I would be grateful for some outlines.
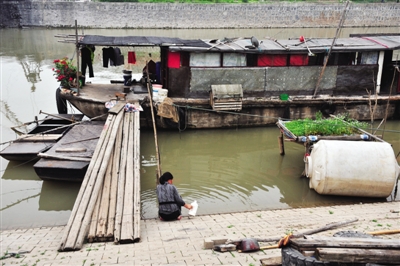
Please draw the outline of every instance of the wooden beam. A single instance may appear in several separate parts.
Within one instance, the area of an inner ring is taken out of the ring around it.
[[[41,158],[51,159],[60,160],[78,161],[90,162],[91,160],[91,158],[77,157],[73,157],[57,155],[51,155],[44,153],[39,153],[37,156]]]
[[[69,219],[64,231],[59,248],[59,251],[73,250],[73,247],[69,246],[69,247],[66,246],[73,226],[75,222],[75,219],[77,216],[80,204],[85,193],[85,190],[89,183],[89,178],[95,164],[94,163],[90,163],[87,171],[78,194],[73,208]],[[104,140],[109,132],[109,128],[114,122],[114,115],[109,115],[105,123],[102,131],[100,137],[99,141],[94,152],[93,157],[92,155],[93,162],[97,161],[99,154],[103,147],[105,148],[105,144]]]
[[[106,147],[103,158],[100,162],[96,162],[100,165],[98,173],[92,173],[91,179],[95,179],[95,183],[93,188],[92,193],[87,195],[89,202],[86,209],[87,215],[85,215],[83,220],[82,225],[79,231],[74,249],[76,250],[81,249],[88,231],[91,215],[93,211],[95,203],[95,200],[99,194],[100,188],[104,181],[105,174],[112,152],[114,146],[117,133],[119,126],[125,112],[120,112],[115,119],[115,123],[111,129],[109,140]]]
[[[23,142],[29,141],[30,142],[34,141],[41,142],[55,142],[59,140],[63,135],[64,134],[42,134],[44,135],[36,134],[24,134],[26,135],[22,135],[17,138],[16,141]]]
[[[400,261],[400,250],[384,249],[360,249],[338,248],[317,248],[317,255],[319,260],[324,261],[334,262],[349,263],[371,263],[398,264]]]
[[[118,184],[117,200],[116,207],[115,222],[114,243],[118,243],[121,238],[123,214],[124,196],[125,191],[126,169],[127,155],[129,127],[129,116],[125,115],[123,127],[121,154],[119,171]]]
[[[133,116],[132,112],[128,112],[125,116],[129,119],[126,121],[128,130],[126,148],[127,154],[126,161],[125,185],[123,210],[122,214],[121,235],[119,241],[121,243],[133,243],[133,195],[134,191],[133,186],[134,177],[133,160]]]
[[[334,247],[358,248],[393,249],[400,249],[400,241],[398,240],[387,239],[367,238],[340,237],[313,236],[305,236],[305,239],[291,239],[291,243],[295,246],[301,248],[311,248]]]
[[[140,174],[140,167],[141,163],[140,158],[140,112],[133,113],[134,117],[133,129],[134,137],[134,147],[133,145],[134,153],[134,198],[133,202],[134,204],[134,208],[133,233],[134,241],[138,241],[140,238],[140,229],[141,207],[141,203]],[[139,103],[136,103],[136,104],[138,108]]]
[[[76,148],[70,147],[72,148],[58,148],[54,151],[57,152],[63,152],[67,153],[80,152],[86,152],[87,150],[87,149],[82,147],[80,148]]]
[[[113,166],[111,182],[110,198],[109,211],[107,231],[106,236],[109,238],[114,238],[115,221],[116,209],[117,198],[118,186],[118,179],[120,168],[121,146],[122,142],[123,124],[122,122],[119,127],[114,150],[113,162]]]

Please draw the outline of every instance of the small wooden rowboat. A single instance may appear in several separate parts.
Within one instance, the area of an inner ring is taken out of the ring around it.
[[[35,119],[35,121],[28,122],[12,128],[19,135],[17,139],[11,142],[10,145],[5,148],[0,152],[0,156],[10,161],[29,161],[38,159],[37,155],[48,150],[71,128],[69,125],[77,121],[81,121],[84,115],[80,114],[76,115],[70,114],[58,114],[56,115],[48,114],[44,119],[40,120]],[[24,127],[28,128],[26,134],[16,128]]]

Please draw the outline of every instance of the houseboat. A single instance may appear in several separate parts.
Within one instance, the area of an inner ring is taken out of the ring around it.
[[[57,99],[62,107],[64,101],[68,101],[85,115],[91,118],[106,113],[108,105],[114,101],[139,102],[144,110],[141,114],[141,127],[151,127],[150,101],[157,111],[156,123],[159,128],[217,128],[263,126],[276,123],[279,118],[290,119],[313,118],[318,110],[326,115],[344,113],[357,120],[377,120],[400,117],[400,83],[399,66],[400,34],[387,34],[383,35],[352,35],[346,38],[300,38],[280,40],[269,38],[246,37],[199,40],[189,40],[165,37],[127,36],[119,37],[91,35],[80,35],[76,43],[78,48],[95,47],[103,50],[103,60],[109,60],[106,50],[126,46],[134,52],[123,56],[129,60],[135,57],[134,51],[136,47],[152,47],[159,48],[159,61],[149,61],[143,69],[142,78],[138,80],[130,78],[130,70],[120,74],[125,79],[104,84],[86,84],[76,92],[60,88]],[[156,97],[148,97],[158,90],[164,94]],[[61,108],[59,112],[67,112]]]

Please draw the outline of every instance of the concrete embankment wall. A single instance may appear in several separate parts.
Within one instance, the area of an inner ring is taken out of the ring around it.
[[[258,28],[281,27],[337,27],[346,3],[275,3],[253,4],[190,4],[168,3],[163,4],[145,3],[111,3],[89,2],[70,2],[34,1],[26,0],[14,1],[0,0],[0,27],[16,27],[20,26],[35,27],[73,27],[76,19],[79,25],[89,28]],[[361,4],[351,3],[343,27],[394,26],[400,26],[400,3],[383,3]]]

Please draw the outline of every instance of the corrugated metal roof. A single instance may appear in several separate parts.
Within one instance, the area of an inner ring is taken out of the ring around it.
[[[79,44],[84,45],[110,46],[173,46],[177,45],[182,46],[187,46],[196,47],[207,48],[210,46],[203,41],[194,39],[195,40],[186,40],[178,38],[163,37],[151,36],[111,36],[89,35],[85,35],[79,42]]]
[[[178,38],[147,36],[123,36],[119,37],[92,35],[85,35],[78,43],[82,45],[89,44],[103,46],[170,46],[170,50],[176,50],[196,52],[205,52],[209,51],[220,52],[268,53],[272,54],[283,53],[307,53],[310,51],[314,53],[320,53],[328,51],[332,44],[333,38],[309,38],[302,42],[298,39],[274,40],[276,39],[264,39],[258,40],[254,43],[254,37],[250,38],[226,38],[218,40],[202,40],[196,39],[190,40],[186,40]],[[345,38],[337,38],[332,51],[339,52],[372,51],[391,50],[400,49],[400,35],[388,35],[386,36],[361,36]]]

